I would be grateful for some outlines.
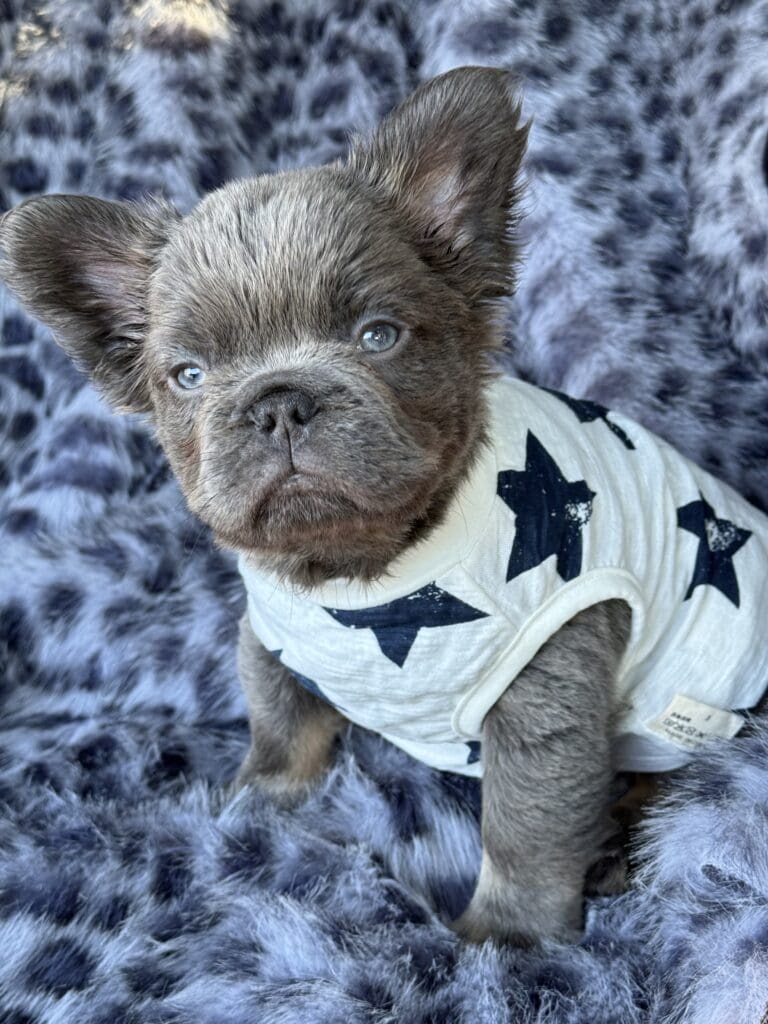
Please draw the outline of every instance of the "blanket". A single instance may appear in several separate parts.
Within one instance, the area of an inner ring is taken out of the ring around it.
[[[371,734],[351,726],[341,738],[330,775],[301,806],[287,813],[252,790],[233,796],[226,789],[247,746],[245,708],[235,669],[236,626],[245,598],[232,559],[188,511],[162,454],[142,418],[115,416],[39,325],[2,289],[0,303],[0,1019],[7,1024],[428,1024],[704,1022],[759,1024],[768,1004],[768,735],[756,722],[750,735],[706,750],[673,784],[637,841],[641,870],[625,896],[591,900],[582,942],[528,951],[462,944],[446,925],[468,901],[480,862],[477,781],[430,770]],[[515,71],[532,126],[521,232],[525,255],[517,294],[503,309],[507,370],[527,380],[621,409],[763,507],[768,508],[768,23],[762,0],[574,0],[568,4],[518,0],[0,0],[0,206],[4,209],[40,192],[83,192],[121,199],[163,194],[184,211],[225,180],[336,159],[346,151],[350,132],[368,129],[423,79],[463,63],[503,65]]]

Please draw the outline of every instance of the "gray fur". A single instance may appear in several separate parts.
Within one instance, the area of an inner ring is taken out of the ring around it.
[[[253,633],[246,613],[241,619],[238,652],[239,676],[249,708],[251,745],[236,778],[236,788],[251,784],[257,785],[285,807],[295,803],[323,778],[331,763],[331,744],[345,722],[336,710],[303,688],[278,660],[263,648]]]
[[[484,854],[480,877],[473,898],[457,923],[459,933],[478,942],[490,937],[526,945],[544,936],[574,939],[581,930],[583,892],[587,871],[597,858],[597,851],[616,830],[608,818],[614,771],[610,749],[615,709],[612,697],[617,669],[629,635],[631,614],[627,605],[619,601],[599,604],[577,615],[549,639],[488,714],[483,724],[483,752],[482,831]]]

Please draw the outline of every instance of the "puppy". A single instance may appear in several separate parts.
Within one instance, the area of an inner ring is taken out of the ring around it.
[[[467,938],[527,943],[579,934],[585,877],[613,829],[608,811],[615,769],[646,771],[676,768],[698,742],[735,731],[741,721],[729,709],[752,706],[768,682],[768,645],[751,642],[766,621],[766,518],[639,426],[600,407],[504,378],[492,369],[499,345],[498,300],[513,291],[519,170],[528,134],[506,72],[464,67],[426,83],[368,137],[355,139],[345,162],[229,183],[183,217],[162,202],[144,206],[57,194],[27,201],[2,218],[3,277],[119,410],[147,413],[192,509],[211,528],[218,543],[238,552],[249,603],[240,626],[239,668],[249,706],[252,744],[237,781],[257,784],[286,804],[302,796],[327,768],[335,735],[348,719],[374,729],[435,767],[482,777],[482,866],[474,896],[455,928]]]

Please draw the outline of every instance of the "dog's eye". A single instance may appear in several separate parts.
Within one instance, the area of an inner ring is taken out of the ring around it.
[[[177,369],[173,374],[174,378],[180,387],[186,390],[191,390],[199,388],[202,385],[205,375],[204,371],[199,367],[194,365],[187,365]]]
[[[398,340],[400,332],[394,325],[386,322],[375,322],[364,327],[359,337],[359,346],[362,350],[370,352],[381,352],[392,348]]]

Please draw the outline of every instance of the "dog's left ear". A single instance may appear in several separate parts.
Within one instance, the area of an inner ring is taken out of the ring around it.
[[[57,340],[119,412],[144,412],[152,408],[142,363],[143,344],[148,324],[147,299],[150,279],[158,257],[180,215],[161,200],[146,204],[113,202],[86,196],[52,194],[24,201],[0,218],[0,278],[14,290],[29,311],[52,329]]]
[[[464,66],[428,81],[383,121],[370,139],[355,139],[348,161],[349,170],[372,187],[405,219],[422,258],[459,288],[471,304],[512,292],[516,252],[513,235],[519,194],[517,178],[527,139],[529,125],[520,126],[520,105],[510,73],[500,69]]]

